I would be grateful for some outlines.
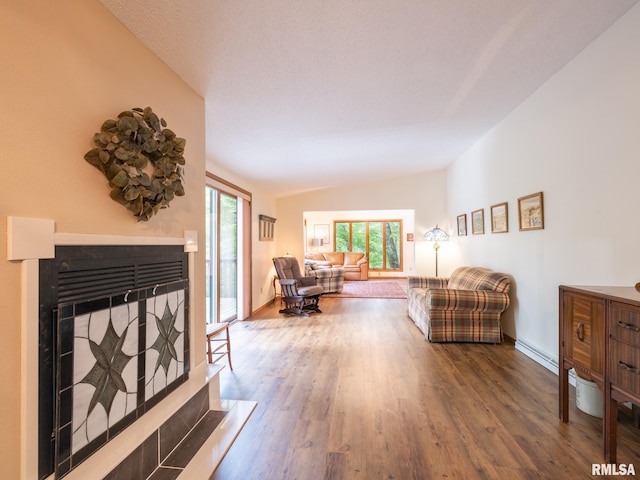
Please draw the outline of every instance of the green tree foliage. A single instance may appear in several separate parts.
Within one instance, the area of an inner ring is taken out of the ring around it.
[[[368,256],[370,269],[377,269],[398,270],[401,265],[401,244],[400,239],[401,221],[346,221],[344,222],[335,222],[334,226],[336,234],[336,251],[345,252],[349,251],[362,252]]]
[[[336,251],[342,252],[350,251],[350,223],[346,222],[335,222],[336,242]]]
[[[386,222],[386,255],[387,263],[386,268],[391,269],[396,269],[400,268],[399,246],[400,236],[399,234],[400,230],[399,222]]]

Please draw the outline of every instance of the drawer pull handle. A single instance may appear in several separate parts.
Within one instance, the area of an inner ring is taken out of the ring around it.
[[[623,369],[632,373],[640,375],[640,369],[636,368],[633,366],[625,363],[621,361],[619,361],[619,367]]]
[[[585,336],[584,335],[584,323],[582,322],[580,322],[577,327],[576,330],[576,334],[578,338],[580,341],[584,341]]]
[[[640,327],[620,321],[618,321],[618,326],[636,332],[640,332]]]

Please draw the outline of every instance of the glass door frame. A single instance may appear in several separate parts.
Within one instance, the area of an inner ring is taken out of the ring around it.
[[[207,238],[205,242],[206,248],[206,319],[207,323],[217,323],[221,321],[232,321],[245,318],[250,315],[252,306],[251,291],[251,223],[246,220],[251,218],[251,193],[238,187],[207,171],[206,175],[205,200],[209,204],[210,189],[215,193],[215,212],[205,211],[208,217],[215,214],[215,222],[207,217],[205,224]],[[221,238],[219,226],[221,215],[221,195],[236,199],[235,236],[236,263],[235,282],[236,298],[234,314],[227,318],[221,318],[221,270],[220,266]]]

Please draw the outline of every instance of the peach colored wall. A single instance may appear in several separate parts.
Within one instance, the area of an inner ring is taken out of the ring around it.
[[[204,186],[205,152],[204,101],[127,30],[98,1],[3,0],[0,4],[0,66],[0,129],[2,141],[0,164],[0,261],[2,329],[0,340],[0,457],[4,478],[20,478],[20,357],[21,332],[20,325],[20,264],[6,260],[6,216],[19,216],[55,219],[57,232],[182,237],[184,230],[197,230],[201,244],[204,239]],[[126,209],[110,199],[106,180],[100,172],[84,161],[83,156],[92,146],[92,137],[103,121],[131,108],[151,106],[177,134],[187,139],[185,176],[187,195],[173,201],[172,206],[147,222],[138,223]],[[204,319],[204,286],[197,282],[191,287],[196,319]],[[196,253],[195,279],[204,278],[204,252]],[[204,328],[204,320],[198,321],[194,337]],[[204,346],[197,359],[204,360]]]

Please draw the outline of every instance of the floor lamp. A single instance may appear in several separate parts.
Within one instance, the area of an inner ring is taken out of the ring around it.
[[[424,240],[434,242],[433,246],[435,250],[435,272],[436,278],[438,275],[438,251],[440,247],[440,242],[447,241],[449,240],[449,235],[445,231],[441,229],[436,225],[435,228],[428,231],[424,234]]]

